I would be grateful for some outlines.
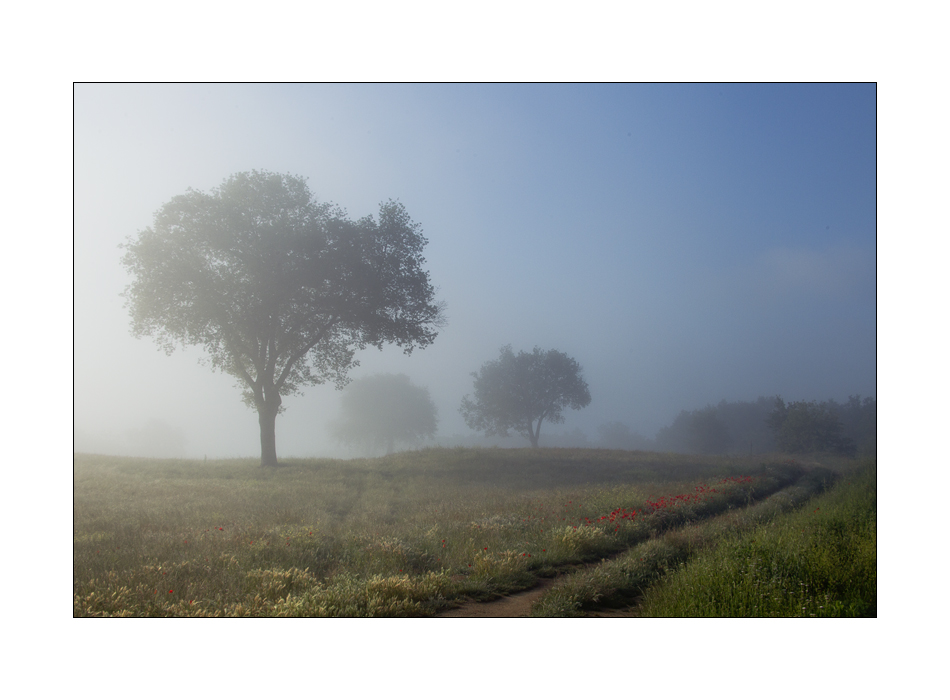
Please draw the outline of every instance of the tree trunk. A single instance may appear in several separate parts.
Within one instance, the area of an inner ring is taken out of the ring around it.
[[[543,416],[539,419],[536,430],[534,427],[533,420],[528,423],[529,439],[533,448],[539,448],[539,442],[541,422],[543,421]]]
[[[259,419],[261,443],[261,467],[273,467],[277,466],[276,446],[276,436],[275,429],[276,425],[277,409],[259,408]]]

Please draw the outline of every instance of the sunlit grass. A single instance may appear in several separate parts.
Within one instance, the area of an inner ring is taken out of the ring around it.
[[[721,539],[715,548],[691,560],[660,584],[646,591],[641,614],[648,616],[785,616],[876,616],[876,463],[872,460],[844,478],[835,489],[808,502],[802,509],[745,532]]]
[[[311,615],[429,615],[465,597],[486,598],[527,587],[567,566],[609,556],[683,523],[702,520],[731,508],[738,509],[800,477],[802,469],[783,458],[711,458],[593,450],[516,450],[432,449],[369,460],[294,460],[277,469],[262,469],[252,460],[209,461],[157,460],[75,455],[74,615]]]
[[[834,476],[829,470],[815,469],[793,485],[744,508],[728,508],[724,514],[673,528],[629,549],[619,556],[603,563],[566,576],[534,603],[531,614],[540,617],[559,617],[582,616],[593,610],[630,605],[652,585],[707,548],[763,523],[768,523],[781,514],[794,510],[834,482]]]

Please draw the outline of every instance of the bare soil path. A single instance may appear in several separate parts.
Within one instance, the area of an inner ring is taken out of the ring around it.
[[[460,607],[441,612],[435,617],[454,617],[458,618],[477,617],[513,618],[529,616],[533,603],[565,577],[578,571],[600,566],[610,559],[622,555],[622,550],[609,557],[574,566],[553,577],[539,579],[535,585],[531,588],[490,601],[471,601],[463,603]],[[587,617],[627,617],[636,616],[636,606],[620,609],[606,609],[589,612]]]
[[[487,602],[479,602],[473,601],[464,603],[459,607],[439,613],[436,617],[476,618],[507,618],[528,617],[532,604],[557,582],[557,578],[542,579],[533,588]]]
[[[467,602],[456,608],[439,613],[436,617],[467,618],[511,618],[528,617],[534,602],[557,583],[558,579],[558,578],[541,579],[533,588],[500,598],[492,601],[482,602],[473,601]],[[585,617],[606,618],[626,618],[639,616],[639,606],[635,603],[631,606],[615,609],[604,609],[588,612]]]

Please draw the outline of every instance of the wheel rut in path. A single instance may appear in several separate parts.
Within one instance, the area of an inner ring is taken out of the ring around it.
[[[494,600],[485,602],[472,601],[463,603],[460,607],[441,612],[435,617],[474,618],[500,618],[525,617],[529,615],[533,603],[557,582],[557,578],[542,579],[532,588]]]

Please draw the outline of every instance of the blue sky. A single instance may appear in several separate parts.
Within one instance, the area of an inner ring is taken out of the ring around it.
[[[381,201],[399,199],[428,236],[427,266],[448,308],[449,323],[432,347],[405,358],[398,349],[364,351],[353,378],[377,372],[404,372],[433,393],[443,437],[469,432],[457,412],[461,397],[471,391],[471,374],[509,342],[516,349],[557,348],[579,360],[590,386],[593,402],[554,431],[580,429],[593,439],[600,424],[619,420],[649,438],[684,409],[778,393],[790,400],[876,396],[876,87],[870,84],[426,85],[77,85],[75,89],[75,414],[77,441],[104,449],[129,449],[127,434],[156,419],[185,432],[191,456],[259,455],[256,416],[242,404],[233,380],[198,366],[198,348],[165,356],[149,339],[132,339],[119,294],[127,283],[117,244],[150,224],[155,209],[189,187],[208,191],[236,171],[262,169],[306,176],[316,197],[342,205],[355,218],[376,212]],[[325,431],[339,404],[334,388],[320,385],[289,399],[277,425],[278,453],[284,456],[335,453]]]

